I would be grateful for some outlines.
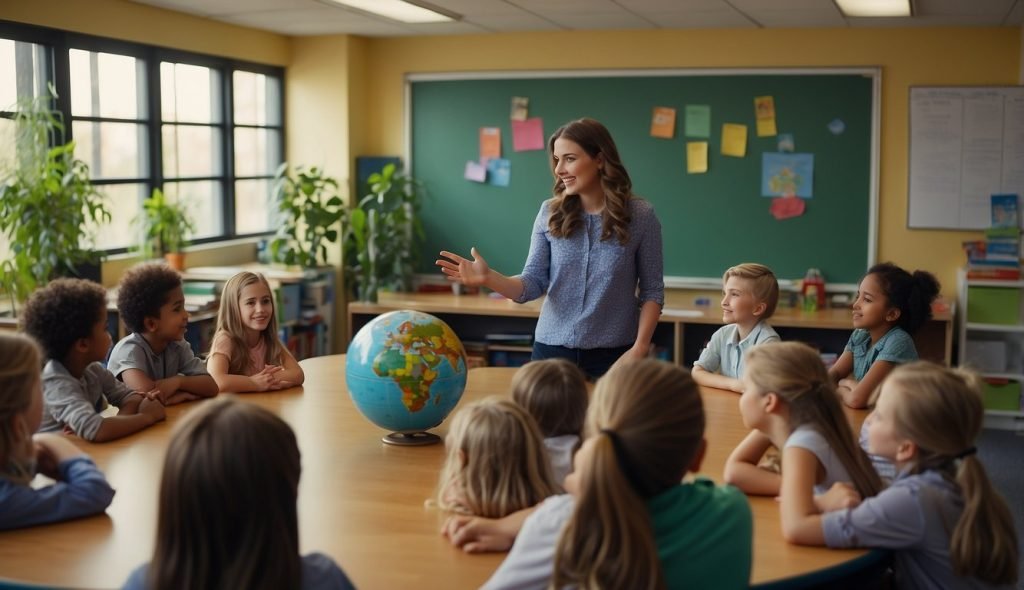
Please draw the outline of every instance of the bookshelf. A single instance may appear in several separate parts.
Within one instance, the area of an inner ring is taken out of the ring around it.
[[[978,371],[986,381],[985,389],[986,427],[1024,432],[1024,412],[1022,408],[1021,388],[1024,383],[1024,280],[996,280],[970,279],[966,270],[961,268],[958,277],[960,315],[958,365]]]

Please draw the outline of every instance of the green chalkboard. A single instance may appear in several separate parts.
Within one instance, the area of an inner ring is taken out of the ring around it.
[[[542,118],[545,138],[564,122],[587,115],[601,121],[610,129],[634,184],[634,192],[653,203],[663,228],[666,277],[719,277],[728,266],[750,260],[770,265],[781,279],[801,278],[809,267],[820,268],[829,282],[856,283],[867,268],[872,251],[871,238],[874,78],[864,71],[834,73],[756,73],[705,75],[692,73],[634,76],[539,77],[516,79],[411,79],[411,161],[413,174],[424,182],[431,193],[422,213],[427,239],[421,270],[432,273],[435,253],[443,248],[466,254],[475,245],[494,268],[506,274],[520,273],[528,251],[531,228],[541,202],[550,197],[553,183],[546,151],[514,152],[509,117],[511,96],[529,97],[529,116]],[[762,152],[777,152],[777,137],[756,137],[754,96],[774,96],[778,132],[793,134],[797,153],[814,154],[813,197],[807,201],[804,215],[778,222],[770,213],[771,199],[761,195]],[[487,126],[501,127],[503,156],[511,161],[511,184],[506,188],[464,180],[465,163],[479,156],[479,128]],[[686,174],[686,142],[700,139],[684,137],[684,107],[689,103],[711,106],[708,173]],[[747,154],[743,159],[720,155],[722,123],[748,124]],[[652,109],[657,106],[677,108],[675,139],[650,137]],[[845,130],[835,134],[828,124],[841,120]]]

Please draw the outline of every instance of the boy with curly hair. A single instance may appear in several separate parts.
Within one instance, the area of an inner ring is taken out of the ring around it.
[[[118,342],[111,353],[108,366],[113,374],[131,388],[145,391],[158,390],[157,397],[166,405],[215,396],[219,391],[216,383],[206,370],[205,363],[194,354],[188,342],[184,340],[189,316],[184,304],[184,297],[181,276],[163,263],[143,263],[133,267],[124,274],[119,285],[117,305],[121,318],[132,333]]]
[[[164,407],[151,389],[134,390],[118,381],[102,364],[113,341],[107,329],[106,291],[98,284],[79,279],[56,279],[31,296],[22,313],[23,329],[40,343],[45,352],[46,362],[42,372],[42,382],[45,410],[39,432],[62,430],[71,431],[87,441],[101,442],[116,439],[138,431],[164,419]],[[104,416],[100,414],[109,404],[120,408],[116,416]]]

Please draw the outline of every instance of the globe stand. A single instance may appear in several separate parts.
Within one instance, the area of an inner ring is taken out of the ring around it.
[[[423,446],[435,444],[441,442],[441,438],[437,435],[427,432],[393,432],[382,437],[382,442],[386,444],[398,446]]]

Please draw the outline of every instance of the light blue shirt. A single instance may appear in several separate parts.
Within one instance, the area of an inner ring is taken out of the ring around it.
[[[727,377],[738,379],[742,377],[744,366],[744,353],[753,346],[781,340],[774,329],[764,321],[760,321],[743,340],[739,340],[739,327],[735,324],[727,324],[716,331],[698,359],[694,364],[710,372],[719,373]]]
[[[890,487],[873,497],[867,498],[855,508],[826,513],[822,517],[822,527],[826,544],[831,548],[869,547],[895,550],[896,588],[963,590],[995,588],[975,579],[954,577],[949,554],[950,536],[963,510],[963,502],[958,487],[936,471],[927,471],[920,474],[899,476]]]
[[[857,381],[862,380],[874,362],[878,360],[886,361],[896,364],[902,364],[918,360],[918,355],[912,338],[906,331],[899,327],[893,327],[872,346],[870,334],[867,330],[857,329],[852,333],[846,348],[853,354],[853,376]]]
[[[89,457],[79,456],[62,462],[58,465],[59,479],[56,484],[36,489],[28,485],[18,484],[0,475],[0,530],[24,527],[73,519],[101,512],[110,504],[115,493],[106,480],[103,474]]]
[[[301,590],[354,590],[354,586],[345,574],[331,558],[321,553],[311,553],[301,557]],[[145,590],[145,586],[148,564],[144,564],[133,570],[121,590]]]
[[[789,436],[784,444],[784,448],[792,447],[805,449],[813,454],[824,468],[825,475],[823,481],[814,485],[814,494],[818,495],[827,492],[835,482],[853,483],[846,468],[833,451],[823,435],[817,430],[808,424],[803,424],[795,429]]]
[[[660,307],[664,302],[663,259],[661,228],[651,204],[638,198],[630,198],[629,205],[631,219],[629,226],[629,240],[624,246],[613,236],[606,241],[601,240],[602,214],[583,214],[583,225],[570,236],[556,239],[548,232],[549,206],[554,200],[547,200],[542,204],[534,225],[530,249],[521,278],[525,289],[515,302],[522,303],[536,299],[546,293],[535,335],[536,341],[549,345],[581,349],[622,347],[635,343],[639,324],[640,307],[647,301],[656,301]]]

